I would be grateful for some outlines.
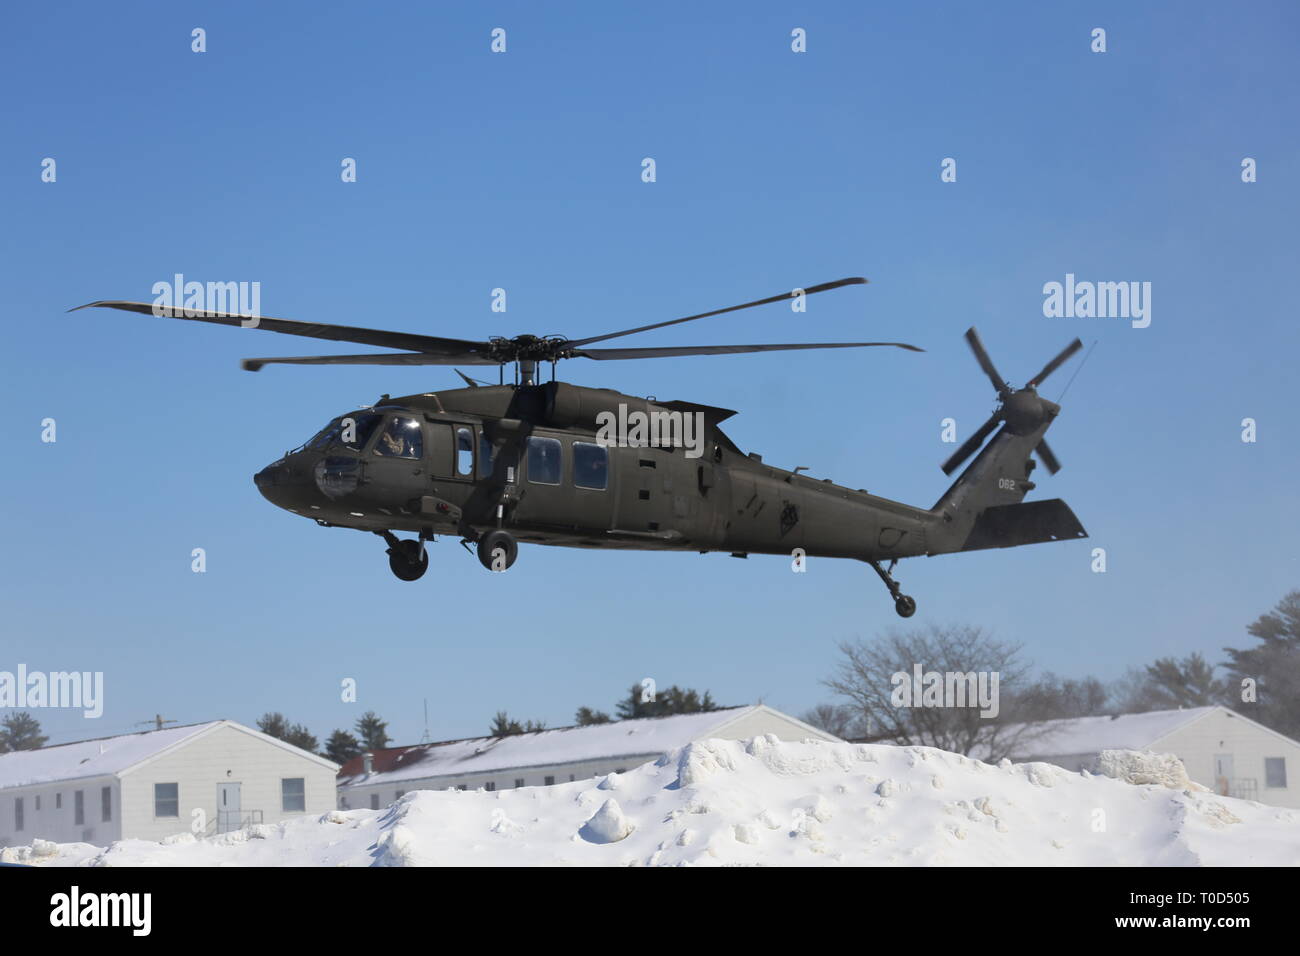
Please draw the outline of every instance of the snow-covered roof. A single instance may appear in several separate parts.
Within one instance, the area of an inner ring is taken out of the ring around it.
[[[0,789],[74,779],[117,774],[189,738],[206,731],[224,721],[215,721],[205,723],[168,728],[18,751],[0,755]]]
[[[120,775],[170,749],[219,727],[224,726],[259,739],[306,759],[337,771],[338,765],[326,758],[230,720],[217,720],[201,723],[81,741],[0,755],[0,789],[111,775]]]
[[[1032,757],[1078,755],[1091,754],[1110,749],[1143,750],[1162,738],[1217,709],[1213,706],[1155,711],[1142,713],[1050,720],[1034,725],[1030,738],[1017,748],[1016,759]]]
[[[341,788],[515,769],[569,764],[583,761],[659,755],[716,732],[727,725],[760,709],[757,705],[707,712],[621,721],[497,737],[483,737],[398,748],[376,752],[373,764],[374,772],[368,775],[358,772],[361,759],[356,757],[343,768],[339,782]]]

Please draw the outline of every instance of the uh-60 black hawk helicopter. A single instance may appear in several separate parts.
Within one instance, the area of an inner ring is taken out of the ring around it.
[[[1061,407],[1038,396],[1035,388],[1082,346],[1077,338],[1022,387],[1013,389],[997,372],[973,327],[965,337],[999,397],[995,412],[941,467],[949,475],[998,431],[932,508],[919,508],[767,465],[759,455],[743,453],[719,427],[732,410],[682,401],[660,401],[554,381],[554,364],[563,359],[614,360],[810,349],[892,346],[920,352],[915,346],[890,342],[769,344],[640,348],[591,348],[598,342],[867,281],[852,277],[714,311],[580,339],[525,335],[479,341],[261,317],[254,324],[262,330],[403,350],[375,354],[245,359],[241,366],[253,372],[268,364],[420,366],[496,365],[500,368],[499,385],[481,384],[458,371],[468,387],[382,399],[333,419],[316,436],[255,474],[256,487],[273,504],[325,526],[364,530],[384,537],[392,573],[403,580],[416,581],[429,567],[425,543],[442,533],[476,545],[479,559],[490,570],[505,570],[515,562],[518,542],[588,548],[777,554],[858,559],[871,565],[890,591],[898,615],[910,618],[917,606],[890,574],[898,559],[1087,537],[1075,515],[1061,499],[1025,502],[1035,452],[1053,474],[1060,465],[1043,438]],[[614,419],[677,425],[679,438],[694,420],[702,425],[693,450],[682,442],[649,444],[630,427],[626,441],[611,441],[601,431]],[[234,313],[160,308],[148,303],[101,301],[88,304],[229,326],[254,325],[249,317]],[[537,382],[538,365],[552,363],[552,381]],[[514,365],[514,383],[504,383],[504,366]]]

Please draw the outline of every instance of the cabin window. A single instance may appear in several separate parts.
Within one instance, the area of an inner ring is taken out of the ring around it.
[[[102,822],[111,822],[112,816],[112,790],[110,786],[106,786],[101,789],[101,816]]]
[[[483,477],[490,477],[494,469],[495,449],[492,443],[485,434],[480,433],[478,468],[478,476]]]
[[[80,790],[74,792],[74,825],[83,825],[85,821],[84,816],[84,791]]]
[[[556,485],[560,484],[562,471],[561,462],[561,443],[558,439],[530,436],[527,440],[527,458],[528,480],[532,483]]]
[[[377,456],[411,459],[420,459],[423,455],[423,443],[420,425],[414,418],[394,417],[389,419],[374,448],[374,452]]]
[[[455,462],[456,476],[461,477],[471,477],[473,470],[473,434],[472,429],[465,427],[458,427],[456,434],[456,449]]]
[[[1287,788],[1287,782],[1285,758],[1281,757],[1265,757],[1266,788]]]
[[[177,783],[156,783],[154,787],[155,817],[179,817],[179,789]],[[78,804],[77,823],[82,822],[80,818],[80,792],[78,792]]]
[[[305,778],[282,778],[282,812],[305,812]]]
[[[602,445],[583,442],[573,442],[573,482],[576,487],[594,490],[606,490],[608,481],[608,450]]]

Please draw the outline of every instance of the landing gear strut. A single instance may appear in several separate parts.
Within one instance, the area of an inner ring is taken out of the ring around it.
[[[416,581],[425,574],[429,564],[429,557],[424,546],[425,540],[423,534],[419,539],[411,540],[398,539],[389,531],[375,532],[381,535],[389,546],[387,552],[389,559],[390,569],[395,576],[404,581]]]
[[[902,618],[910,618],[916,611],[916,601],[910,596],[901,593],[901,589],[890,573],[898,561],[890,561],[889,569],[883,569],[878,561],[869,562],[885,584],[894,600],[896,613]]]

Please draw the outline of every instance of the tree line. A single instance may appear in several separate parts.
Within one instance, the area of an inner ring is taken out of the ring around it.
[[[1091,676],[1073,680],[1048,672],[1035,676],[1019,645],[1000,641],[978,627],[964,625],[889,632],[875,640],[843,643],[833,672],[823,683],[839,700],[818,705],[801,716],[804,721],[845,739],[922,744],[964,754],[975,753],[992,760],[1025,750],[1045,730],[1040,723],[1047,720],[1223,705],[1293,739],[1300,739],[1300,590],[1294,590],[1245,629],[1259,643],[1244,647],[1224,647],[1225,661],[1213,665],[1199,653],[1159,658],[1108,683]],[[997,717],[987,720],[976,707],[900,706],[894,674],[911,674],[917,662],[928,672],[999,673]]]

